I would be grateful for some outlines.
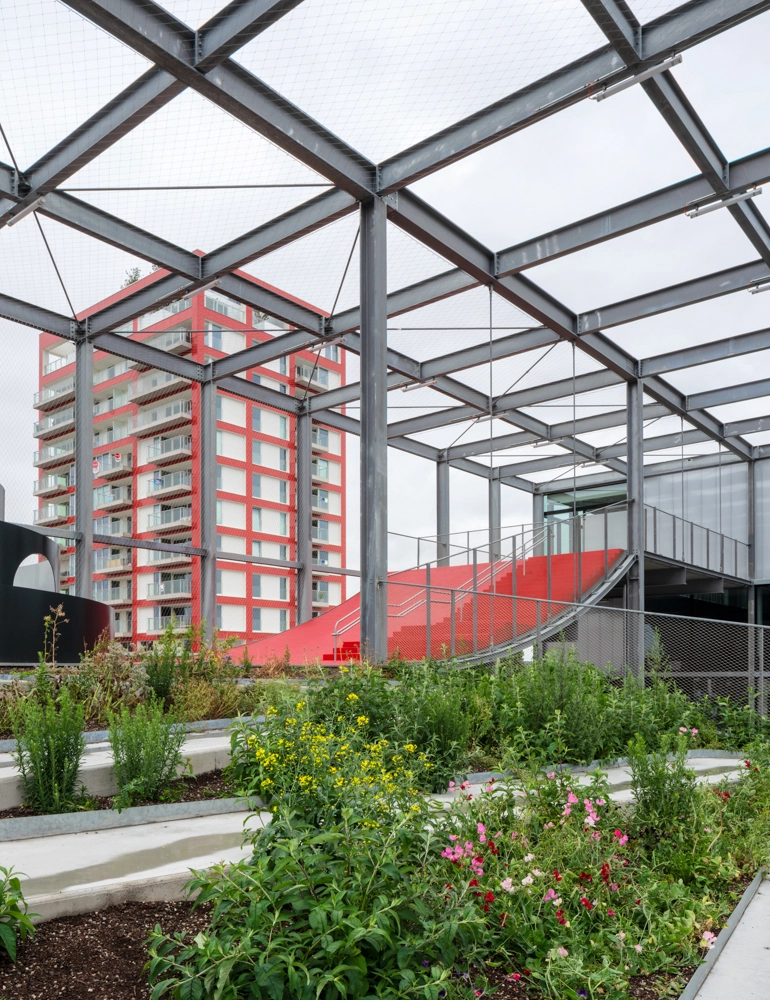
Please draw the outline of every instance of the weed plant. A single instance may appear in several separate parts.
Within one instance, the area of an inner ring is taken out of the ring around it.
[[[60,691],[56,702],[46,690],[45,665],[38,672],[39,689],[45,694],[20,700],[15,708],[13,728],[16,746],[13,756],[20,775],[25,805],[39,813],[55,813],[71,811],[78,805],[78,772],[85,749],[83,704],[75,702],[67,688]]]
[[[36,914],[28,914],[28,910],[21,887],[19,876],[12,868],[8,869],[0,866],[0,952],[5,952],[12,961],[16,961],[17,939],[24,941],[28,936],[32,937],[36,931],[30,918]]]
[[[113,807],[120,810],[141,801],[156,800],[177,776],[177,769],[183,762],[181,749],[186,737],[185,727],[179,724],[174,716],[164,715],[162,703],[153,701],[146,705],[141,705],[132,711],[124,707],[119,714],[110,714],[109,739],[113,753],[115,778],[119,791],[113,802]]]

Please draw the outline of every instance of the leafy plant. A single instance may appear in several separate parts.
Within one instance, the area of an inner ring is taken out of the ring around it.
[[[43,698],[29,697],[18,702],[14,712],[14,734],[17,744],[13,756],[20,773],[25,805],[41,813],[52,813],[70,811],[76,807],[78,772],[85,749],[85,740],[83,735],[84,705],[75,703],[68,690],[64,689],[59,692],[58,703],[48,694]]]
[[[689,837],[693,830],[698,801],[695,773],[687,767],[688,740],[686,734],[679,734],[675,740],[664,737],[660,751],[649,753],[643,736],[638,736],[628,744],[628,755],[635,803],[634,826],[647,841],[654,845],[660,838]]]
[[[455,778],[466,761],[470,721],[463,709],[462,692],[454,686],[443,692],[435,688],[429,692],[420,705],[417,723],[418,743],[423,746],[434,766],[428,788],[436,793],[445,791],[450,780]]]
[[[0,951],[5,951],[12,961],[16,961],[17,945],[17,938],[24,940],[36,932],[30,917],[36,914],[29,915],[18,875],[13,868],[0,867]]]
[[[160,702],[153,702],[146,706],[138,706],[133,713],[124,707],[118,715],[110,714],[109,738],[112,749],[114,773],[119,790],[113,805],[120,810],[140,801],[156,799],[176,777],[177,769],[182,762],[181,748],[186,738],[185,727],[177,723],[173,716],[165,716]]]
[[[165,936],[159,926],[150,937],[148,968],[153,1000],[169,994],[184,998],[226,997],[230,1000],[280,1000],[289,997],[305,1000],[376,997],[386,1000],[414,997],[436,1000],[447,991],[454,961],[472,961],[483,925],[478,910],[468,898],[450,893],[432,878],[430,866],[439,863],[439,840],[431,825],[428,807],[425,803],[381,826],[357,822],[354,808],[343,808],[339,821],[320,834],[313,825],[282,810],[272,825],[256,837],[252,860],[227,869],[222,864],[210,872],[196,874],[188,889],[198,893],[196,904],[213,904],[211,927],[191,942]]]
[[[147,682],[155,699],[166,705],[170,704],[172,687],[184,665],[184,661],[189,657],[189,652],[180,642],[175,630],[176,620],[172,617],[162,634],[144,654],[142,663],[146,672]]]

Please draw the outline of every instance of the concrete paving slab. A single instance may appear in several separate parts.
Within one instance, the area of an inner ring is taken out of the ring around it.
[[[3,864],[12,866],[26,876],[21,883],[27,898],[86,887],[101,887],[138,878],[148,881],[158,877],[187,872],[191,868],[207,868],[221,861],[233,863],[249,856],[250,848],[243,844],[244,812],[225,814],[115,829],[86,832],[4,843],[3,848]],[[269,819],[270,813],[248,814],[247,822],[251,828],[263,824]]]
[[[770,882],[764,880],[746,909],[710,972],[695,996],[696,1000],[767,1000],[770,995]]]

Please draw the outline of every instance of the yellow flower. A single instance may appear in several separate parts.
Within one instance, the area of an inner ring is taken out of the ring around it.
[[[359,715],[356,720],[359,727],[362,726],[367,725],[369,721],[368,717],[364,715]]]
[[[357,695],[353,692],[352,692],[347,696],[346,700],[349,701],[358,701],[359,699],[358,695]]]
[[[266,713],[266,717],[269,718],[269,717],[278,715],[278,714],[277,710],[273,707],[271,706],[267,709]]]
[[[296,705],[296,711],[300,711],[304,709],[306,705],[306,701],[299,701]]]
[[[412,753],[416,751],[418,747],[414,744],[410,743],[404,746],[404,748],[407,752]]]

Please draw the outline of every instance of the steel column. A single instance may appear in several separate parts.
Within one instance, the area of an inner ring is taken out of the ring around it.
[[[361,552],[361,612],[360,621],[361,655],[380,661],[387,659],[387,316],[386,205],[382,199],[376,198],[361,205],[360,250],[361,351],[360,356],[361,390],[360,482]]]
[[[493,474],[488,481],[488,518],[490,563],[494,563],[500,559],[501,523],[501,483],[498,475]]]
[[[442,566],[450,566],[450,508],[449,463],[443,459],[436,462],[436,497],[437,501],[436,514],[437,548],[437,565]]]
[[[76,595],[86,598],[93,598],[93,568],[94,564],[93,549],[93,419],[93,348],[85,336],[76,340],[75,401],[75,473],[76,489],[75,528],[79,535],[75,545],[75,559]]]
[[[301,623],[312,619],[312,418],[310,412],[302,412],[297,420],[296,473],[296,556],[299,567],[297,571],[297,622]]]
[[[542,532],[544,525],[544,494],[535,493],[533,496],[533,533],[535,537],[535,543],[533,547],[533,555],[539,556],[544,554],[544,545],[542,536]]]
[[[627,521],[627,550],[636,556],[634,564],[629,572],[628,589],[628,609],[644,611],[644,477],[643,424],[643,380],[636,380],[628,383],[627,394],[627,462],[628,468],[627,491],[628,506]]]
[[[217,550],[216,511],[216,384],[209,380],[202,383],[200,389],[200,544],[204,554],[201,558],[200,620],[205,623],[206,638],[211,639],[216,623],[216,554]]]

